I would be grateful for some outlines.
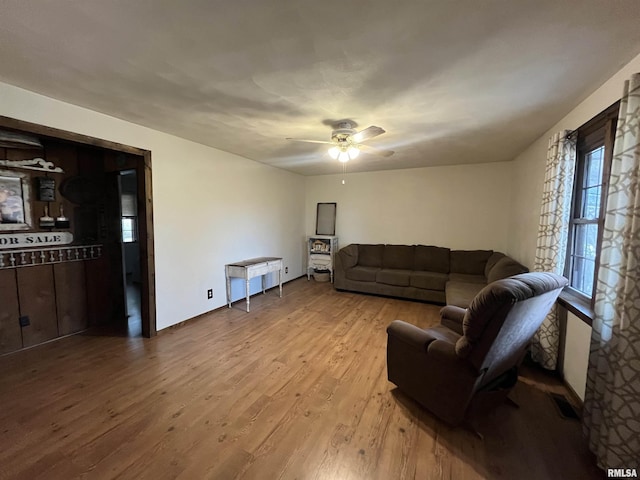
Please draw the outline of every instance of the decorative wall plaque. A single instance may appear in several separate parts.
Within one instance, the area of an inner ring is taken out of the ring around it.
[[[37,199],[40,201],[55,201],[55,195],[56,183],[54,179],[49,177],[36,177],[37,187]]]
[[[57,245],[65,245],[73,242],[73,234],[69,232],[35,232],[31,233],[0,234],[0,250],[4,249],[34,247],[39,247]]]

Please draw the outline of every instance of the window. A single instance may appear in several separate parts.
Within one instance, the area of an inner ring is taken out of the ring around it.
[[[604,219],[605,205],[619,102],[618,102],[577,130],[577,158],[570,224],[567,260],[565,275],[569,278],[571,289],[582,302],[592,308]]]
[[[122,193],[121,198],[121,204],[122,216],[121,220],[122,230],[122,243],[130,243],[138,241],[137,234],[137,206],[136,195],[132,193]]]

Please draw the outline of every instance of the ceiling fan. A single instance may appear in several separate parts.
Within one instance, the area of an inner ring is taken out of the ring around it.
[[[376,126],[371,126],[358,132],[354,129],[355,125],[349,121],[342,121],[334,125],[330,141],[311,140],[291,138],[285,138],[288,140],[311,143],[316,143],[332,145],[329,149],[328,153],[332,158],[344,163],[355,158],[359,155],[361,149],[374,154],[386,157],[391,156],[394,152],[390,150],[384,150],[372,147],[363,143],[370,139],[385,133],[385,130]]]

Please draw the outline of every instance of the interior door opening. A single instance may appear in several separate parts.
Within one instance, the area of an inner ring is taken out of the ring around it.
[[[127,328],[128,336],[133,337],[142,336],[141,313],[141,281],[138,209],[137,202],[137,173],[134,169],[121,171],[119,175],[120,191],[121,233],[124,280],[126,303]]]

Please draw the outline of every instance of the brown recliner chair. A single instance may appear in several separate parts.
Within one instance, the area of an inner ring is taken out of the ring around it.
[[[388,328],[387,359],[388,379],[402,391],[449,424],[456,425],[488,405],[504,399],[517,380],[517,368],[525,356],[528,344],[550,310],[567,281],[564,277],[549,273],[536,272],[517,275],[488,284],[476,297],[467,310],[447,305],[441,311],[441,325],[424,330],[400,320],[393,321]]]

